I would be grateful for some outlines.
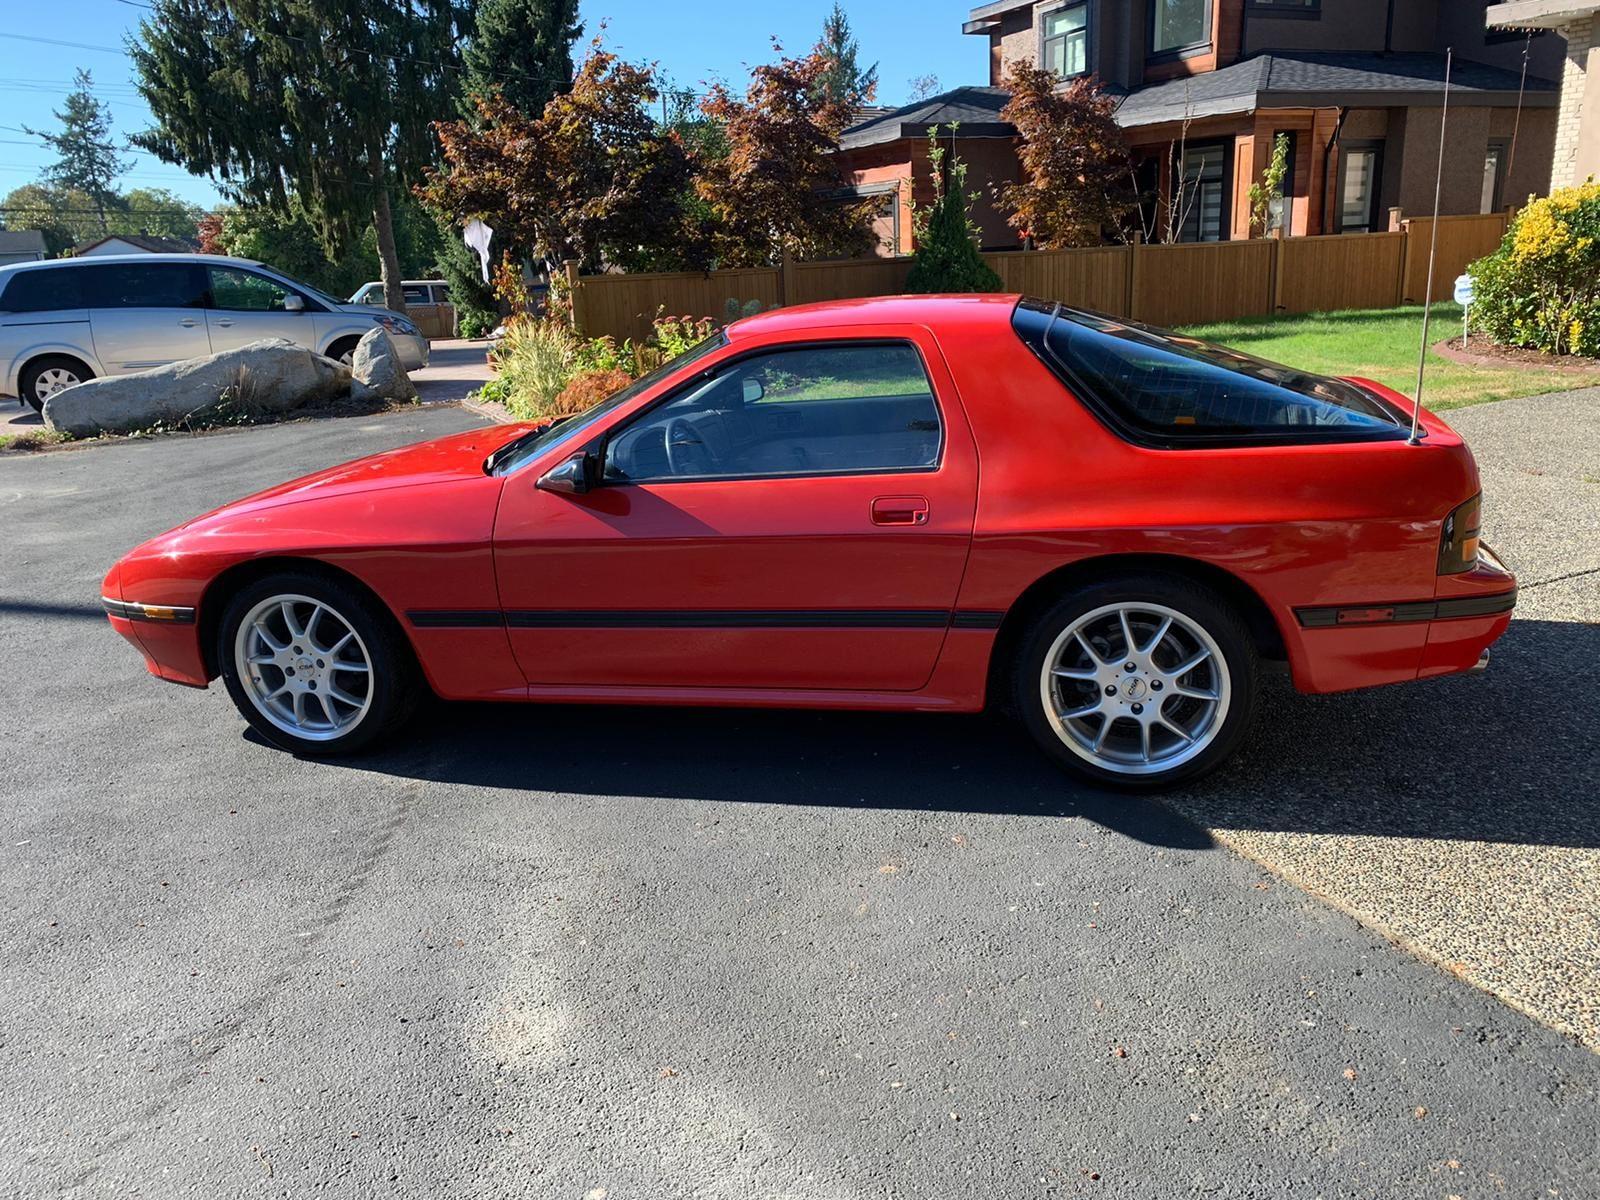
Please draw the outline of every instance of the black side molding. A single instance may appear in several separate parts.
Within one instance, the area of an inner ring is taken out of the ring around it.
[[[651,628],[706,629],[766,628],[771,629],[998,629],[1004,614],[990,611],[906,610],[408,610],[406,617],[415,628],[523,628],[620,629]]]
[[[1354,604],[1331,607],[1307,607],[1294,610],[1300,625],[1304,628],[1356,627],[1383,624],[1398,624],[1493,615],[1513,611],[1518,593],[1514,589],[1509,592],[1422,602]]]

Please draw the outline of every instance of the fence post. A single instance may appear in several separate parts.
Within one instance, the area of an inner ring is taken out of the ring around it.
[[[1388,231],[1393,232],[1399,231],[1402,227],[1403,218],[1403,211],[1401,207],[1396,206],[1389,208]]]
[[[1126,283],[1126,319],[1137,320],[1136,303],[1138,293],[1140,256],[1143,238],[1142,231],[1135,231],[1129,246],[1128,265]]]
[[[792,306],[798,294],[796,279],[795,261],[789,249],[785,247],[782,253],[778,285],[780,307]]]
[[[580,263],[578,259],[567,259],[564,263],[565,273],[572,313],[572,322],[574,331],[582,335],[584,328],[581,300]]]
[[[1283,226],[1279,225],[1272,233],[1272,258],[1269,291],[1268,315],[1275,315],[1284,308],[1281,302],[1285,264],[1285,240]]]
[[[1406,301],[1405,291],[1412,260],[1414,236],[1412,219],[1403,219],[1400,224],[1404,240],[1395,292],[1395,305],[1401,305]]]

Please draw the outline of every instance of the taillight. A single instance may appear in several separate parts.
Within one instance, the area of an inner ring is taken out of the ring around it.
[[[1462,573],[1470,570],[1476,565],[1480,544],[1481,495],[1476,495],[1453,510],[1444,521],[1438,561],[1438,574],[1445,575]]]

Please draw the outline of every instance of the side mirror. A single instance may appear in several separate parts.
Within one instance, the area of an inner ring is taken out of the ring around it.
[[[756,378],[746,377],[741,382],[743,403],[747,405],[754,403],[762,399],[764,395],[764,387]]]
[[[585,494],[591,489],[591,476],[594,460],[590,454],[580,451],[553,467],[537,480],[536,487],[541,490],[567,494]]]
[[[283,308],[285,312],[296,313],[303,312],[305,308],[305,303],[303,298],[299,295],[295,293],[289,293],[285,295],[283,303]]]

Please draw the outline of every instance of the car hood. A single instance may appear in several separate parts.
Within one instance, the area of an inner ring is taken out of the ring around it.
[[[533,426],[529,425],[494,425],[367,456],[257,492],[194,519],[184,527],[222,515],[233,516],[315,499],[424,486],[470,478],[484,478],[483,461],[495,450]]]

